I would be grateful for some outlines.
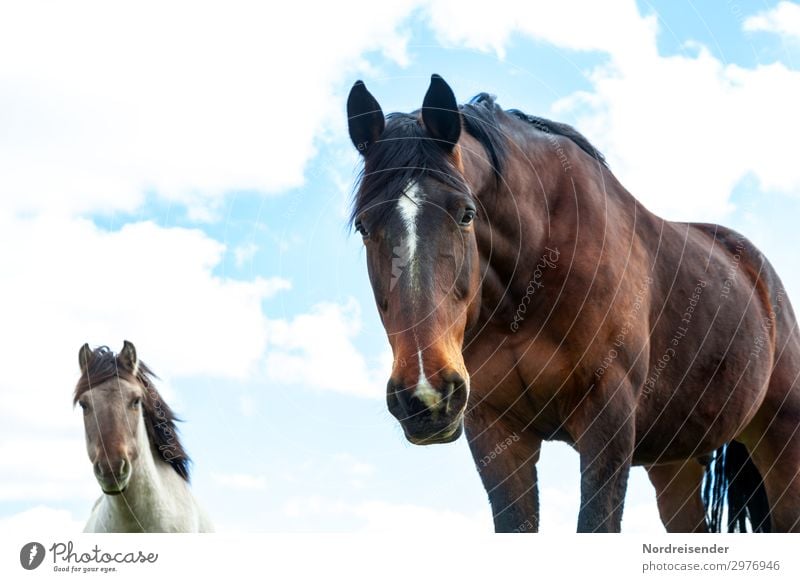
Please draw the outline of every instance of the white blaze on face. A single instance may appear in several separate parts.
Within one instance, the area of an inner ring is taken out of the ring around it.
[[[419,378],[413,395],[424,403],[427,408],[431,410],[436,410],[440,405],[442,401],[442,396],[430,383],[425,375],[421,350],[418,350]]]
[[[399,212],[406,230],[405,242],[406,250],[405,257],[408,265],[413,265],[418,242],[417,227],[417,222],[423,198],[423,193],[416,182],[411,182],[405,189],[403,193],[399,198],[397,203]]]
[[[417,229],[419,216],[424,198],[422,190],[416,182],[410,182],[398,200],[397,206],[405,228],[405,259],[409,270],[408,275],[411,290],[419,291],[417,284],[416,269],[416,252],[418,244],[418,236]],[[430,409],[437,409],[442,401],[442,396],[430,383],[425,375],[421,348],[418,347],[419,378],[413,395],[424,403]]]

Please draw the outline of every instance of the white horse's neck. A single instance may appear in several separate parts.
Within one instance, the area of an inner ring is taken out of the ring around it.
[[[134,463],[132,475],[124,493],[117,495],[103,495],[95,505],[85,531],[98,532],[188,532],[211,531],[211,524],[197,504],[185,480],[167,463],[160,458],[148,438],[142,414],[139,416],[138,439],[139,457]]]

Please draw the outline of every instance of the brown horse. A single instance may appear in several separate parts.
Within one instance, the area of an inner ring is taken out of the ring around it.
[[[645,465],[657,493],[660,513],[668,531],[700,531],[721,526],[722,498],[727,495],[729,528],[743,530],[746,517],[757,531],[800,531],[800,387],[800,339],[791,305],[772,266],[744,236],[718,225],[669,222],[646,210],[614,177],[600,153],[572,127],[499,107],[486,93],[459,107],[449,86],[434,74],[420,111],[385,115],[362,81],[353,86],[348,101],[349,132],[365,163],[353,204],[352,221],[363,237],[373,293],[395,357],[387,392],[388,409],[400,422],[410,443],[449,443],[465,432],[492,507],[496,531],[537,531],[539,526],[536,465],[542,439],[565,440],[580,454],[581,492],[578,532],[619,531],[630,465]],[[708,522],[702,496],[704,472]]]

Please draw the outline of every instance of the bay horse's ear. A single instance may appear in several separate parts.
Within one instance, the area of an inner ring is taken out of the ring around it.
[[[364,156],[369,146],[377,140],[385,128],[385,119],[381,108],[377,101],[366,88],[362,80],[358,80],[353,86],[348,97],[347,106],[349,133],[352,141],[357,150]]]
[[[433,73],[430,85],[424,99],[422,109],[422,121],[429,135],[439,142],[442,147],[448,152],[452,151],[460,136],[461,130],[461,117],[455,95],[450,87],[441,76]]]
[[[94,354],[88,343],[86,343],[79,349],[79,366],[82,373],[83,373],[88,369],[91,362],[94,356]]]
[[[136,377],[138,370],[138,360],[135,347],[131,342],[125,340],[123,347],[119,355],[119,360],[122,365]]]

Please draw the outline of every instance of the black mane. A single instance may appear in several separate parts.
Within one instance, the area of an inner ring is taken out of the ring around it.
[[[432,175],[446,186],[466,192],[465,184],[440,144],[426,135],[418,120],[418,111],[410,113],[392,113],[386,116],[386,126],[379,139],[371,145],[366,155],[364,167],[357,180],[357,188],[350,214],[350,224],[355,223],[360,213],[368,208],[375,208],[375,222],[379,224],[385,221],[407,185],[417,180],[423,175]],[[500,181],[507,154],[506,139],[500,126],[502,115],[506,114],[528,122],[541,132],[563,136],[571,140],[594,159],[606,165],[604,157],[584,136],[568,125],[529,115],[515,109],[504,111],[496,102],[494,96],[481,92],[466,104],[459,106],[465,130],[482,145],[491,161],[496,178]]]
[[[527,114],[517,109],[509,109],[506,113],[529,123],[542,132],[563,136],[571,140],[590,156],[600,162],[606,167],[608,166],[604,156],[580,133],[571,126],[566,124]]]

